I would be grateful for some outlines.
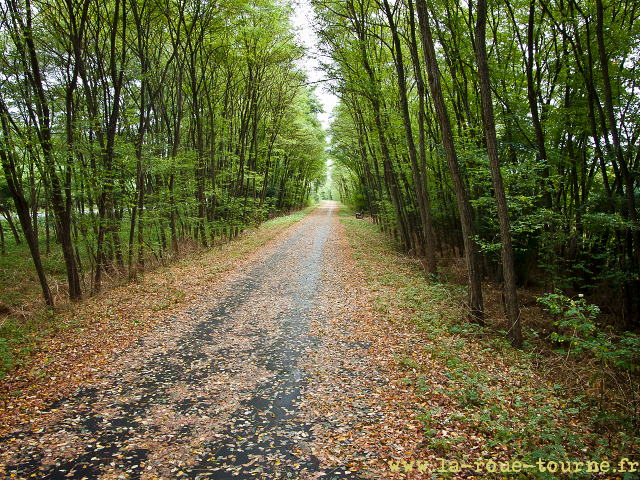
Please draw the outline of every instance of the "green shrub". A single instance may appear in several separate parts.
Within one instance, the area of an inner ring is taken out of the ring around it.
[[[618,337],[597,324],[596,319],[600,309],[595,305],[589,305],[581,294],[577,299],[572,299],[558,292],[553,294],[549,293],[537,299],[549,313],[559,317],[553,324],[560,328],[560,332],[553,332],[549,335],[549,339],[566,346],[567,350],[574,354],[590,353],[598,361],[603,365],[632,372],[638,367],[638,352],[640,352],[640,338],[633,333],[625,332]]]

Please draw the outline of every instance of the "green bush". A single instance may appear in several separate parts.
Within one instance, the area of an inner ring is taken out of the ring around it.
[[[640,352],[640,340],[637,335],[626,331],[618,337],[597,324],[596,319],[600,309],[595,305],[589,305],[580,293],[577,299],[572,299],[559,292],[556,293],[549,293],[537,299],[539,303],[543,304],[545,310],[560,318],[553,323],[559,327],[560,331],[550,333],[549,339],[564,345],[572,354],[590,353],[598,361],[607,366],[632,372],[638,367],[638,352]]]

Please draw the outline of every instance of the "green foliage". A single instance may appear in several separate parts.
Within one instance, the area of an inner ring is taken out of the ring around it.
[[[0,131],[0,141],[15,165],[5,161],[0,172],[1,203],[16,215],[5,177],[15,176],[33,216],[47,212],[53,232],[54,214],[52,199],[56,190],[65,200],[70,220],[64,227],[75,250],[83,294],[98,292],[107,278],[133,276],[199,244],[203,246],[238,235],[242,230],[282,213],[306,207],[326,178],[325,136],[317,115],[323,110],[299,63],[305,52],[290,23],[291,6],[272,0],[201,5],[190,1],[168,5],[135,2],[115,15],[114,4],[89,2],[84,31],[92,33],[78,37],[68,31],[83,15],[76,4],[55,5],[37,0],[32,3],[16,3],[16,10],[4,10],[0,40],[6,55],[0,58],[0,82],[3,86],[3,113],[9,121]],[[27,61],[17,40],[26,36],[23,20],[28,12],[34,18],[33,27],[39,43],[33,53],[38,62]],[[33,124],[27,112],[39,109],[42,104],[51,116]],[[37,130],[50,121],[53,126],[50,142]],[[175,35],[181,29],[177,22],[191,26],[188,35]],[[41,94],[35,105],[34,90]]]
[[[596,319],[600,309],[596,305],[588,304],[581,294],[577,299],[572,299],[558,292],[553,294],[549,293],[537,299],[544,306],[546,311],[558,318],[554,323],[559,328],[559,332],[553,332],[549,335],[549,339],[560,344],[561,349],[576,355],[587,353],[602,365],[631,372],[636,370],[640,361],[640,338],[632,332],[625,332],[617,337],[603,328],[599,328]]]
[[[599,312],[599,308],[595,305],[588,305],[581,294],[577,300],[571,299],[558,292],[553,294],[549,293],[543,296],[538,298],[538,302],[542,303],[547,311],[554,316],[560,315],[561,319],[553,323],[569,333],[565,335],[554,332],[550,335],[550,340],[555,341],[560,343],[567,342],[568,348],[572,348],[577,353],[584,351],[587,347],[586,339],[591,337],[596,328],[595,320]]]

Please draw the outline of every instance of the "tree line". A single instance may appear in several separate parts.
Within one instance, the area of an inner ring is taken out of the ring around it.
[[[54,300],[41,262],[39,217],[44,217],[48,251],[50,224],[64,257],[70,300],[78,300],[86,293],[99,293],[107,273],[135,275],[152,255],[159,258],[180,250],[181,246],[196,242],[205,247],[222,236],[234,237],[246,226],[261,221],[277,211],[285,211],[305,205],[325,174],[324,133],[316,116],[322,109],[299,64],[305,54],[289,21],[291,6],[274,0],[241,0],[220,3],[185,0],[7,0],[0,5],[0,127],[0,209],[17,242],[23,237],[32,256],[46,303],[53,306]],[[22,236],[11,219],[17,214]],[[4,250],[4,232],[0,223]]]
[[[516,287],[540,283],[552,312],[554,299],[588,298],[615,313],[618,331],[638,328],[640,289],[640,229],[638,224],[639,108],[638,62],[640,33],[639,10],[636,1],[508,0],[465,2],[446,0],[313,0],[327,73],[341,102],[331,128],[333,157],[337,165],[332,175],[343,199],[369,210],[382,229],[397,237],[401,250],[425,257],[427,273],[438,275],[436,253],[464,255],[467,269],[469,317],[478,324],[483,324],[482,279],[503,283],[509,340],[516,348],[523,344]],[[566,306],[553,313],[570,317]]]

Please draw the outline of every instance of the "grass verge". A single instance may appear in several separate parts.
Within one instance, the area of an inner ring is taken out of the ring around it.
[[[412,384],[422,401],[420,418],[424,426],[425,455],[444,459],[448,468],[437,478],[457,478],[474,473],[472,468],[456,471],[455,465],[483,463],[482,471],[487,473],[492,461],[498,468],[491,478],[565,478],[568,473],[562,471],[570,463],[572,478],[639,478],[627,464],[619,465],[623,458],[638,462],[636,440],[623,429],[613,432],[601,428],[598,412],[587,397],[568,393],[559,383],[543,378],[535,365],[536,353],[513,350],[503,337],[466,322],[463,305],[465,287],[426,279],[418,262],[399,254],[394,241],[381,235],[377,227],[368,221],[356,220],[353,212],[343,208],[340,214],[356,258],[365,274],[378,311],[399,328],[415,328],[416,339],[396,356],[398,366],[406,371],[406,383]],[[533,468],[516,468],[515,460]],[[509,471],[501,471],[499,466],[507,466]]]

